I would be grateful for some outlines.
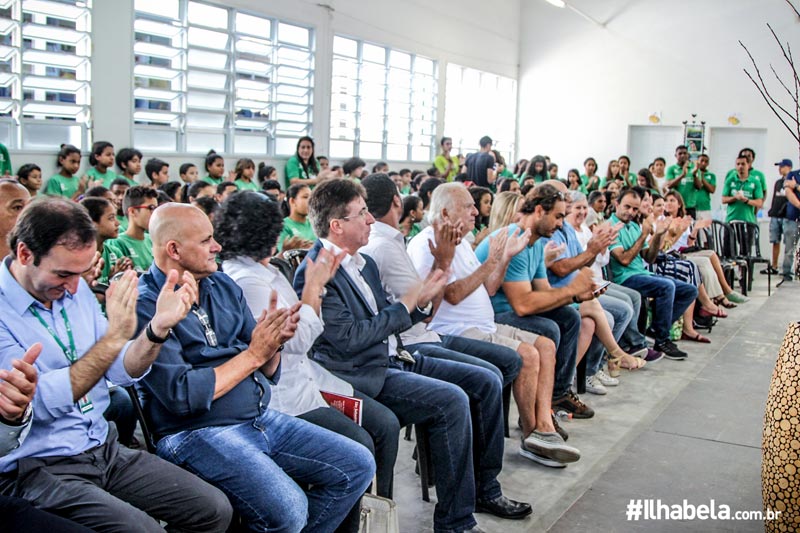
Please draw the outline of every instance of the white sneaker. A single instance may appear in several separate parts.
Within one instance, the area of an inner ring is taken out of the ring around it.
[[[598,395],[607,395],[607,390],[596,373],[595,375],[591,376],[586,379],[586,391],[593,394]]]
[[[619,379],[610,376],[601,368],[595,375],[603,385],[607,387],[612,386],[619,386]]]

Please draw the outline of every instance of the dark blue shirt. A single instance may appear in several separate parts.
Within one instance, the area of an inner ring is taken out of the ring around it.
[[[199,282],[199,305],[206,312],[217,339],[217,347],[211,346],[198,316],[192,311],[174,328],[163,346],[149,374],[138,384],[143,397],[145,411],[157,436],[163,436],[181,431],[213,426],[233,425],[249,421],[260,415],[268,407],[270,396],[269,384],[278,380],[279,370],[270,381],[259,371],[254,372],[217,400],[213,399],[215,384],[214,368],[226,362],[248,348],[256,322],[248,307],[242,291],[231,278],[221,272],[217,272]],[[139,331],[145,328],[155,313],[157,299],[166,275],[154,265],[139,279],[139,294],[137,309]]]
[[[785,218],[795,221],[800,219],[800,209],[791,204],[791,202],[787,202],[786,210],[786,214]],[[790,181],[794,181],[800,186],[800,170],[794,170],[788,174],[785,180]],[[796,196],[800,197],[800,187],[794,190]]]

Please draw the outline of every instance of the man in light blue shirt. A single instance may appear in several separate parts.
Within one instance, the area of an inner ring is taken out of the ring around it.
[[[0,368],[9,368],[11,361],[39,342],[43,349],[35,363],[39,378],[33,405],[34,415],[29,435],[21,445],[0,460],[0,495],[14,494],[31,502],[35,507],[54,512],[91,528],[112,528],[118,531],[162,531],[159,520],[167,521],[172,527],[207,531],[224,530],[230,520],[231,508],[223,494],[194,476],[151,455],[117,446],[115,428],[110,428],[102,415],[109,403],[106,380],[126,387],[146,374],[174,325],[186,315],[198,292],[192,279],[183,279],[180,290],[172,289],[179,280],[177,272],[171,272],[159,297],[159,304],[146,332],[129,342],[136,329],[137,276],[131,271],[110,287],[106,295],[107,322],[89,286],[80,278],[94,260],[96,231],[85,209],[65,199],[45,198],[33,202],[23,211],[9,237],[11,253],[0,267]]]

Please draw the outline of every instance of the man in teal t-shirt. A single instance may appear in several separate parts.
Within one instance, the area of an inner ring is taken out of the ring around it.
[[[611,269],[614,282],[639,292],[644,299],[654,297],[653,318],[650,330],[655,341],[654,349],[664,353],[665,357],[677,360],[684,360],[689,356],[677,347],[670,339],[669,335],[671,324],[678,320],[697,296],[697,289],[693,285],[669,278],[652,274],[645,266],[645,262],[652,263],[656,260],[665,234],[671,222],[669,217],[655,223],[655,230],[648,247],[647,238],[654,226],[653,221],[649,218],[644,219],[641,226],[634,221],[640,207],[641,199],[635,190],[627,189],[621,193],[615,212],[609,219],[612,227],[620,222],[624,225],[619,232],[616,240],[609,246]]]
[[[138,186],[127,189],[123,201],[123,207],[129,222],[127,230],[116,239],[111,240],[109,248],[119,257],[129,257],[138,273],[148,270],[153,261],[152,242],[147,233],[152,212],[158,205],[157,199],[158,195],[156,190],[147,187]]]
[[[696,218],[696,211],[695,184],[693,176],[694,170],[694,165],[689,159],[688,148],[684,145],[679,145],[676,149],[675,155],[676,159],[676,164],[672,165],[666,170],[665,177],[666,186],[679,192],[684,200],[687,213]]]
[[[504,324],[542,335],[553,340],[556,346],[555,378],[553,388],[552,409],[569,411],[576,418],[590,418],[595,413],[570,390],[578,356],[577,340],[580,334],[581,320],[579,312],[569,304],[592,298],[593,281],[590,269],[582,270],[569,285],[552,289],[547,279],[545,264],[545,245],[542,237],[548,238],[562,225],[566,212],[566,203],[562,194],[554,186],[545,183],[537,186],[526,198],[520,209],[519,229],[531,231],[529,244],[510,261],[500,288],[492,298],[496,324]],[[477,258],[483,263],[488,259],[491,237],[483,240],[475,250]],[[516,224],[496,231],[493,236],[502,231],[514,232],[517,228]]]
[[[726,180],[722,193],[722,203],[727,205],[727,211],[726,222],[741,221],[756,223],[756,212],[763,204],[764,195],[760,181],[751,174],[746,156],[739,156],[736,161],[736,173],[731,178]]]

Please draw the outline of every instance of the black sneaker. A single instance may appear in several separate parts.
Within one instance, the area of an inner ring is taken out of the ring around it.
[[[655,344],[654,349],[663,353],[666,358],[674,360],[684,360],[688,357],[687,353],[679,349],[671,340],[668,339]]]
[[[780,274],[778,270],[771,266],[769,266],[769,267],[760,271],[760,274],[765,275],[769,274],[771,275],[775,275]]]
[[[579,397],[571,390],[562,396],[553,400],[551,406],[554,411],[563,410],[572,413],[574,419],[585,419],[592,418],[595,414],[593,410],[579,399]]]

